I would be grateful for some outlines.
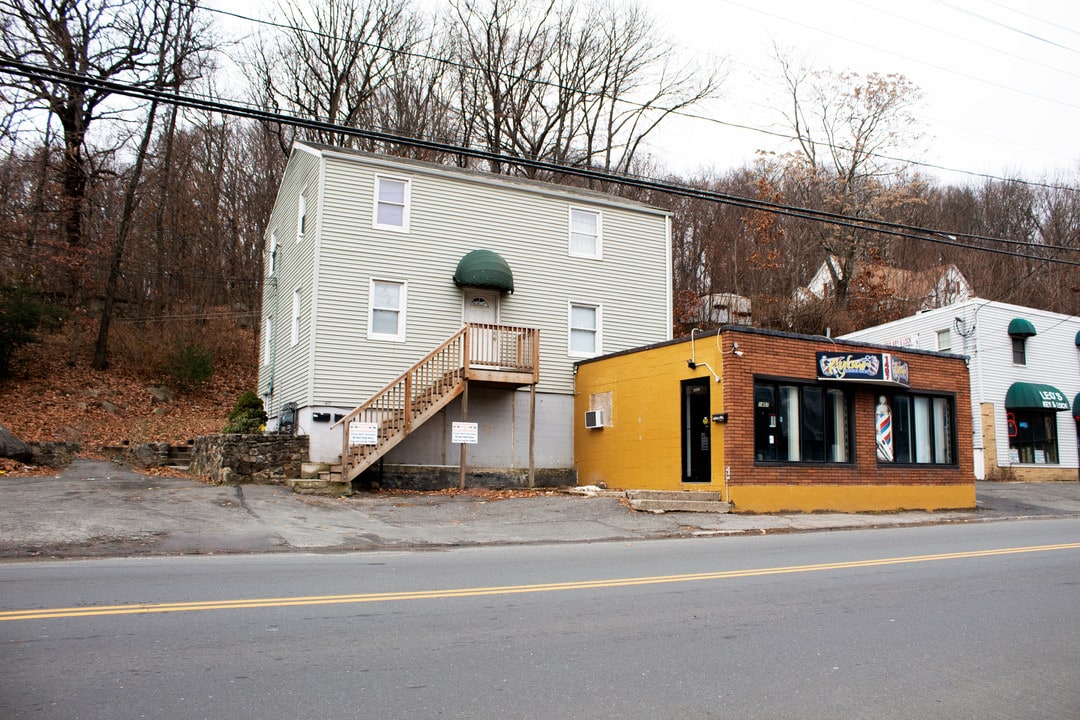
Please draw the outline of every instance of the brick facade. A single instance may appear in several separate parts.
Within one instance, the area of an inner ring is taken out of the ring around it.
[[[845,343],[838,345],[825,338],[819,339],[773,333],[740,331],[726,328],[721,334],[724,348],[737,341],[744,355],[725,357],[722,374],[726,409],[730,418],[725,427],[724,440],[726,464],[731,470],[729,485],[750,484],[810,485],[821,484],[858,485],[973,484],[972,420],[966,410],[971,405],[967,366],[962,358],[890,348],[889,352],[907,361],[911,371],[911,392],[928,391],[951,394],[955,398],[956,448],[957,464],[948,466],[891,465],[878,463],[875,453],[874,411],[880,388],[867,384],[847,383],[855,395],[853,441],[855,457],[854,464],[796,464],[760,463],[754,461],[754,378],[771,378],[814,382],[816,377],[816,351],[882,352],[880,347]]]

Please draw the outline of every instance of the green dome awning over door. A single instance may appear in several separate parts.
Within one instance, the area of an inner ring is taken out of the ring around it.
[[[514,293],[514,282],[512,273],[509,266],[503,258],[495,252],[484,249],[479,249],[470,252],[461,258],[454,274],[453,279],[456,285],[492,289]]]
[[[1073,414],[1074,418],[1080,421],[1080,393],[1078,393],[1074,399],[1073,404]]]
[[[1005,408],[1010,409],[1036,409],[1057,411],[1070,409],[1070,405],[1066,395],[1053,386],[1044,384],[1016,382],[1009,387],[1005,400]]]
[[[1013,337],[1018,337],[1025,338],[1037,335],[1034,325],[1029,321],[1023,318],[1015,318],[1009,324],[1007,333]]]

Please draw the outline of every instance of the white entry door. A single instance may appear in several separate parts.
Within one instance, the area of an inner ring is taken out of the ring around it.
[[[466,288],[463,297],[463,318],[465,323],[475,323],[491,325],[498,325],[500,294],[496,291]],[[498,333],[496,329],[476,328],[471,332],[470,354],[471,362],[475,365],[495,367],[500,365],[499,356]]]
[[[498,324],[499,295],[497,291],[474,289],[466,289],[464,296],[464,322],[471,323]]]

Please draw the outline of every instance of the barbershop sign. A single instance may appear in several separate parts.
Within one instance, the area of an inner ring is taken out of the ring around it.
[[[816,355],[817,367],[817,379],[830,380],[894,384],[906,387],[910,386],[909,368],[907,362],[893,355],[886,353],[855,353],[819,352]]]

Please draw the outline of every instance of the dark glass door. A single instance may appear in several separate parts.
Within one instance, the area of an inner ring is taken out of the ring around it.
[[[682,431],[683,451],[682,455],[683,475],[683,482],[692,483],[711,483],[711,433],[710,410],[710,390],[708,378],[685,381],[682,384]]]

